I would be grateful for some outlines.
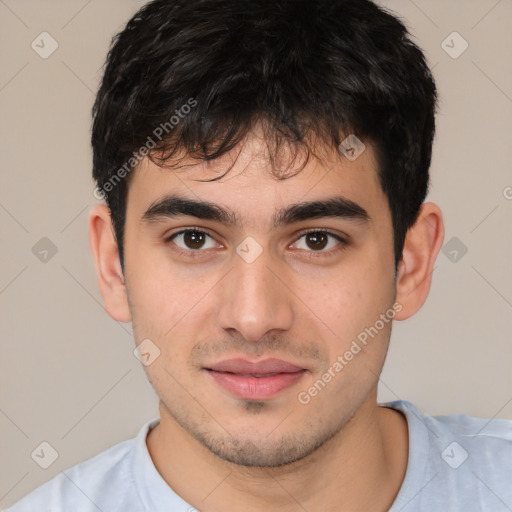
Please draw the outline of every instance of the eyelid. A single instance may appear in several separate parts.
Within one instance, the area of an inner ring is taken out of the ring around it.
[[[194,232],[201,233],[207,236],[213,240],[218,244],[215,238],[203,228],[196,227],[190,226],[192,227],[183,228],[179,230],[164,238],[164,242],[167,246],[167,244],[173,243],[174,247],[171,249],[174,253],[189,259],[193,259],[209,254],[209,250],[196,249],[198,250],[184,249],[172,242],[174,238],[180,235],[186,234],[188,232]]]
[[[330,229],[328,228],[311,228],[304,231],[301,231],[297,238],[299,238],[309,233],[326,233],[338,239],[348,243],[349,239],[349,236]]]
[[[323,250],[313,251],[315,250],[303,250],[299,249],[299,251],[304,251],[309,254],[310,257],[319,257],[333,255],[338,253],[346,248],[350,244],[350,239],[347,235],[341,234],[328,228],[311,228],[301,232],[297,235],[295,240],[292,245],[296,244],[301,238],[310,233],[323,233],[328,235],[334,238],[339,242],[336,246],[327,251]]]
[[[320,232],[329,234],[342,240],[348,242],[350,237],[349,236],[327,228],[311,228],[299,231],[299,234],[296,233],[295,235],[297,239],[306,234],[311,233],[316,233]],[[165,238],[166,243],[175,236],[191,231],[195,231],[206,234],[212,238],[216,238],[209,233],[207,229],[194,226],[190,226],[182,229],[173,233]]]
[[[219,244],[219,243],[216,239],[216,237],[209,233],[206,229],[192,226],[191,227],[183,228],[167,236],[165,236],[164,241],[166,243],[170,242],[174,238],[180,235],[185,234],[189,232],[195,232],[203,234],[207,236]],[[200,250],[192,251],[193,252],[200,252]]]
[[[295,235],[295,240],[292,245],[296,243],[304,236],[310,233],[324,233],[336,239],[339,243],[336,247],[326,251],[322,250],[316,251],[312,250],[304,252],[310,253],[313,256],[319,256],[332,254],[344,249],[349,243],[350,237],[339,233],[328,228],[309,228],[309,229],[301,231]],[[165,237],[164,242],[167,244],[172,241],[175,237],[185,234],[188,232],[195,232],[203,234],[207,236],[219,244],[214,236],[209,233],[206,229],[194,226],[183,228]],[[202,253],[207,253],[208,249],[199,249],[195,250],[191,249],[184,249],[174,244],[176,252],[190,257],[194,257]]]

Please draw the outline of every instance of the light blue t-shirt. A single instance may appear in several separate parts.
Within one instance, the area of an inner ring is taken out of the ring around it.
[[[379,405],[399,410],[406,415],[409,431],[409,456],[405,479],[390,512],[512,512],[512,421],[501,419],[484,419],[461,415],[431,417],[423,414],[410,402],[400,400]],[[174,493],[155,468],[146,445],[147,432],[159,422],[158,418],[146,423],[135,438],[122,442],[87,460],[61,473],[23,498],[5,512],[191,512],[196,510]]]

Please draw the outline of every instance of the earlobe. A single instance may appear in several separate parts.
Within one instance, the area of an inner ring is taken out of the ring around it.
[[[125,282],[120,262],[117,242],[114,233],[109,208],[102,204],[92,208],[89,215],[89,235],[91,251],[95,261],[98,277],[98,283],[106,310],[111,317],[120,322],[131,322],[131,315],[129,307]]]
[[[402,305],[401,311],[395,315],[395,320],[403,320],[415,314],[424,303],[429,293],[435,261],[444,239],[444,228],[442,214],[440,209],[435,203],[423,203],[416,221],[407,233],[402,256],[398,269],[396,301]]]

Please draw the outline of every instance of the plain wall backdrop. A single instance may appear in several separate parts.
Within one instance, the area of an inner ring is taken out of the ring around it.
[[[115,322],[104,311],[88,242],[87,215],[95,200],[92,191],[90,138],[91,110],[111,38],[144,2],[132,0],[0,0],[0,127],[1,161],[0,212],[1,240],[0,305],[2,344],[0,410],[0,506],[6,507],[59,472],[135,434],[144,422],[158,416],[157,399],[133,353],[134,343],[130,325]],[[446,232],[444,246],[435,267],[430,295],[420,313],[407,321],[394,323],[391,346],[380,384],[379,401],[408,399],[428,414],[465,413],[478,416],[512,418],[512,345],[511,341],[512,295],[512,0],[389,0],[380,2],[400,15],[426,53],[439,88],[440,106],[431,172],[432,183],[429,198],[443,209]],[[46,441],[58,452],[58,458],[45,470],[30,455]]]

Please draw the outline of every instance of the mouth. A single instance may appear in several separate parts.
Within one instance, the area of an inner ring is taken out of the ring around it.
[[[276,359],[270,359],[254,362],[243,359],[229,359],[204,368],[212,378],[215,383],[235,397],[247,400],[263,400],[270,399],[299,382],[308,370],[284,361]]]

